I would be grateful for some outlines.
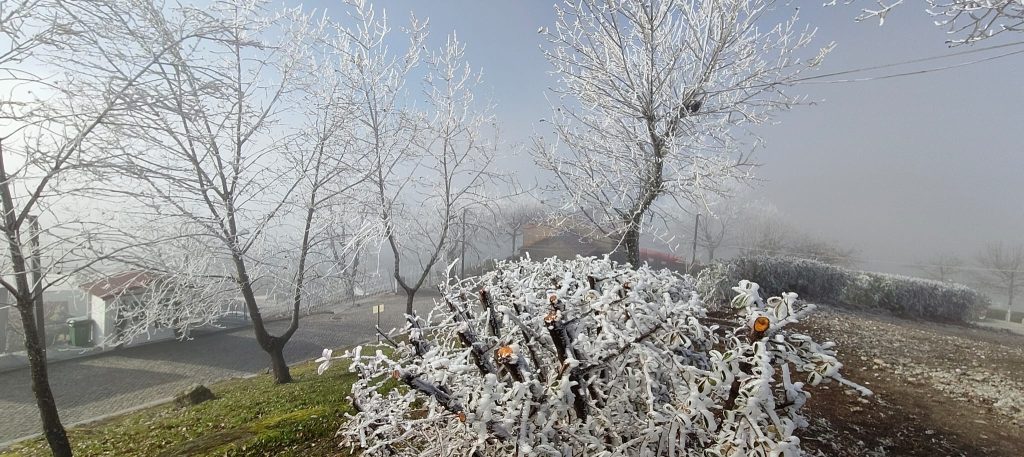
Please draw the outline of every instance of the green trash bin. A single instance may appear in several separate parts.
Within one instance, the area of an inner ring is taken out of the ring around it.
[[[70,345],[78,347],[91,347],[91,333],[93,321],[86,317],[80,317],[78,318],[72,318],[67,320],[69,327]]]

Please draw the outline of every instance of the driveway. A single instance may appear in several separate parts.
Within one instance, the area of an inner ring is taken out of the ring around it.
[[[262,372],[269,367],[269,358],[257,345],[251,328],[240,328],[196,336],[193,340],[161,342],[54,363],[49,366],[49,376],[63,423],[67,425],[90,420],[172,397],[192,384],[204,383]],[[318,357],[324,347],[344,347],[375,340],[376,317],[370,313],[371,304],[385,304],[385,312],[381,317],[381,327],[386,329],[403,325],[404,296],[382,296],[361,300],[356,306],[337,309],[332,313],[303,316],[298,330],[286,347],[285,355],[290,364]],[[0,444],[40,432],[40,421],[31,390],[28,368],[0,373],[0,409],[3,413],[0,423]],[[273,335],[279,333],[288,326],[285,320],[267,324]],[[417,298],[417,312],[428,310],[432,302],[430,297]]]

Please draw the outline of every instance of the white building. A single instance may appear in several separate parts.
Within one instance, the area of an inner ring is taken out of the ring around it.
[[[129,271],[107,277],[81,286],[91,297],[88,309],[87,316],[93,321],[91,335],[92,344],[96,346],[113,346],[107,342],[115,342],[121,333],[130,325],[130,312],[142,306],[142,298],[156,282],[158,278],[150,273],[139,271]],[[156,328],[151,326],[142,333],[134,337],[122,346],[131,346],[147,342],[167,340],[175,338],[174,330],[170,328]]]

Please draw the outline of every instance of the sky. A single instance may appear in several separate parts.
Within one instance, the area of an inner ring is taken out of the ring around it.
[[[1024,103],[1024,54],[945,70],[904,77],[860,82],[804,85],[792,88],[816,102],[777,115],[776,123],[756,129],[767,145],[756,153],[759,182],[751,193],[759,200],[770,202],[804,232],[856,249],[863,269],[910,272],[909,264],[925,263],[942,253],[969,257],[988,242],[1024,243],[1024,204],[1021,199],[1024,182],[1024,143],[1020,142]],[[390,0],[377,2],[397,24],[405,23],[410,11],[430,19],[432,42],[437,43],[453,30],[467,45],[468,61],[484,70],[484,86],[490,90],[505,141],[510,145],[523,142],[544,127],[540,121],[550,110],[545,94],[553,80],[540,49],[543,40],[536,29],[553,24],[552,0],[483,1],[479,0]],[[819,45],[834,41],[838,44],[821,69],[821,74],[945,54],[1024,40],[1024,35],[1005,34],[973,46],[947,47],[945,33],[917,4],[908,4],[891,13],[882,27],[876,22],[855,22],[856,6],[822,8],[818,2],[799,2],[804,20],[818,27]],[[1007,49],[851,76],[860,78],[930,68],[993,56]],[[333,17],[345,13],[340,1],[306,3],[307,7],[326,8]]]

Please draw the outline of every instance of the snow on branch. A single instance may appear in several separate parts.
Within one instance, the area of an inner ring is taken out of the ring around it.
[[[558,81],[552,91],[558,98],[548,123],[554,134],[551,139],[535,138],[531,151],[538,166],[553,176],[547,187],[563,205],[562,210],[579,224],[622,245],[632,263],[639,264],[638,236],[646,220],[669,212],[659,204],[702,203],[706,197],[729,193],[730,186],[751,178],[753,162],[745,151],[752,132],[749,127],[768,122],[774,114],[806,100],[789,90],[792,83],[819,65],[833,45],[812,49],[816,30],[771,1],[721,0],[699,2],[672,0],[584,0],[559,2],[554,29],[540,31],[548,42],[544,52]]]
[[[956,37],[947,41],[952,45],[971,43],[985,39],[1006,31],[1017,32],[1024,31],[1024,0],[928,0],[927,12],[936,18],[935,24],[947,29],[947,33]],[[856,17],[857,22],[878,18],[879,25],[883,25],[888,14],[898,6],[905,2],[902,0],[874,0],[875,6],[862,8],[861,14]],[[838,0],[832,0],[824,5],[835,6]],[[858,0],[845,0],[843,4],[849,4]]]
[[[352,359],[350,369],[360,375],[351,392],[357,412],[339,432],[346,446],[360,449],[363,455],[445,455],[454,448],[475,456],[537,455],[550,456],[598,456],[629,455],[694,456],[799,455],[800,441],[795,432],[807,424],[799,412],[807,397],[804,387],[833,379],[867,394],[871,392],[842,378],[830,343],[820,344],[787,328],[815,308],[790,293],[762,300],[755,283],[741,282],[731,311],[709,316],[697,294],[693,278],[646,267],[634,270],[606,259],[582,258],[566,261],[553,258],[542,261],[504,261],[491,273],[442,286],[443,297],[430,315],[405,332],[411,341],[431,340],[427,350],[402,342],[392,351],[378,350],[368,357],[360,347],[342,357]],[[328,367],[332,358],[327,351],[319,361]]]
[[[927,11],[934,16],[938,17],[936,24],[947,28],[949,33],[960,37],[949,41],[954,44],[969,43],[984,39],[1006,31],[1024,32],[1024,0],[987,0],[981,1],[973,0],[969,1],[965,0],[945,1],[928,0],[930,7]]]

